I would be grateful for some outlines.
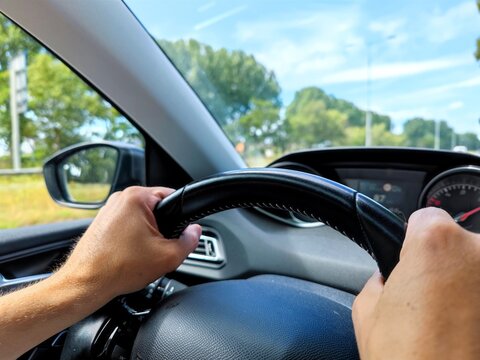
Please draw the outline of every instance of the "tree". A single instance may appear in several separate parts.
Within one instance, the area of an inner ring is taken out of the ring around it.
[[[0,139],[4,146],[9,147],[11,135],[11,124],[9,105],[10,98],[8,65],[12,56],[20,52],[27,52],[28,91],[29,99],[27,113],[20,116],[21,136],[21,142],[30,144],[32,151],[28,158],[24,159],[26,166],[40,166],[45,157],[62,148],[80,141],[104,138],[112,140],[132,141],[138,144],[141,140],[141,134],[112,107],[62,63],[56,59],[27,34],[4,17],[0,15]],[[107,131],[100,131],[103,127]]]
[[[62,63],[46,53],[40,53],[34,56],[28,69],[29,111],[25,118],[24,124],[30,124],[33,130],[27,133],[23,132],[24,139],[31,133],[37,154],[40,159],[67,146],[82,141],[85,137],[81,134],[87,125],[93,125],[97,121],[99,126],[102,119],[112,121],[120,115],[107,103],[101,99],[99,95],[93,91]],[[94,134],[101,137],[100,133]]]
[[[407,121],[404,125],[404,132],[406,140],[406,146],[415,147],[433,148],[435,143],[435,126],[436,120],[428,120],[421,118],[414,118]],[[440,121],[440,149],[452,149],[453,128],[449,127],[446,121]]]
[[[347,123],[347,116],[335,109],[328,109],[324,101],[320,100],[305,100],[301,92],[298,92],[286,112],[286,121],[290,131],[289,136],[290,142],[295,144],[297,147],[328,146],[339,141],[344,135],[344,129]]]
[[[405,136],[402,134],[395,134],[389,131],[383,123],[381,123],[372,125],[372,146],[404,146],[405,142]],[[365,143],[365,127],[348,127],[345,131],[345,137],[336,145],[351,146],[363,146]]]
[[[306,103],[317,100],[323,101],[327,109],[335,109],[347,116],[347,126],[365,126],[366,113],[351,102],[342,99],[338,99],[332,95],[328,95],[325,91],[317,87],[308,87],[302,89],[295,94],[296,102],[291,104],[291,111],[295,111],[295,108],[302,106]],[[385,124],[386,129],[391,130],[391,120],[388,116],[372,113],[372,124]]]
[[[232,122],[247,114],[254,106],[254,101],[258,100],[269,102],[276,107],[280,107],[280,87],[273,72],[268,70],[255,59],[253,55],[249,55],[242,51],[230,51],[224,48],[215,50],[210,46],[202,44],[195,40],[170,42],[165,40],[157,41],[170,58],[220,124],[224,125]]]
[[[467,133],[457,134],[457,144],[455,145],[459,145],[466,146],[468,150],[479,150],[480,148],[480,141],[476,133],[468,132]]]
[[[9,146],[11,137],[11,130],[10,107],[9,101],[10,97],[9,84],[9,75],[8,66],[11,58],[20,52],[33,53],[40,51],[40,47],[37,42],[28,36],[19,28],[4,16],[0,14],[0,138],[5,146]],[[27,63],[31,60],[27,55]]]
[[[282,122],[280,118],[280,108],[269,101],[254,99],[252,102],[252,110],[243,116],[234,123],[231,124],[240,135],[236,136],[245,136],[246,142],[261,144],[276,146],[281,146],[282,140]]]

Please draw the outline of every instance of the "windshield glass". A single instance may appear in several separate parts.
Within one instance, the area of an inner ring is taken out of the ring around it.
[[[302,149],[338,146],[401,146],[436,148],[476,152],[480,149],[479,132],[480,68],[477,60],[480,56],[480,28],[479,1],[373,1],[325,0],[321,1],[225,0],[184,1],[126,0],[127,4],[138,17],[205,104],[247,163],[252,166],[263,166],[286,152]]]

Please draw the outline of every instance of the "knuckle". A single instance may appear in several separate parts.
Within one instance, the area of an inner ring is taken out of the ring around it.
[[[144,197],[143,194],[143,188],[138,186],[127,187],[123,192],[123,195],[128,203],[141,203]]]
[[[137,194],[141,192],[143,188],[139,186],[131,186],[124,189],[123,192],[125,195],[129,196]]]
[[[423,231],[424,236],[419,240],[428,252],[437,252],[448,247],[449,244],[453,241],[455,241],[456,235],[458,231],[458,226],[453,222],[447,221],[443,218],[437,218],[433,218],[425,224]]]
[[[410,247],[425,252],[425,255],[431,254],[435,254],[451,247],[449,246],[456,241],[462,229],[454,221],[448,213],[441,209],[431,207],[417,211],[411,215],[408,224],[407,235],[400,255],[402,259],[406,254],[410,252]],[[418,254],[415,251],[411,253]]]
[[[425,224],[425,230],[436,236],[445,235],[453,235],[458,229],[458,225],[454,223],[451,219],[443,217],[436,216],[429,219]]]
[[[109,196],[109,200],[114,200],[118,198],[120,196],[121,192],[122,191],[117,191],[113,193]]]

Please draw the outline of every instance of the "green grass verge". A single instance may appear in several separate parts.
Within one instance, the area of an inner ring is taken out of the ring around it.
[[[43,178],[40,173],[35,175],[24,175],[0,176],[0,229],[13,228],[37,224],[44,224],[54,222],[92,217],[96,215],[96,210],[83,210],[66,208],[55,203],[48,194]]]

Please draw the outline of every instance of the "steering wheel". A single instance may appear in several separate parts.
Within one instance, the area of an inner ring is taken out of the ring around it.
[[[190,287],[163,300],[150,314],[137,333],[130,359],[350,359],[359,358],[351,318],[352,295],[324,286],[301,280],[281,276],[267,275],[244,280],[219,281]],[[396,216],[378,203],[348,187],[318,176],[292,170],[278,169],[246,169],[222,173],[185,186],[161,201],[154,210],[160,232],[167,238],[177,238],[187,225],[204,217],[227,209],[256,207],[288,210],[309,216],[334,228],[366,250],[377,262],[383,276],[387,278],[397,262],[405,233],[405,224]]]
[[[216,282],[187,289],[169,299],[157,309],[141,328],[137,336],[132,355],[142,359],[263,359],[272,358],[323,359],[351,359],[358,356],[351,321],[351,311],[344,303],[327,295],[325,289],[297,280],[274,277],[258,279]],[[154,211],[160,232],[168,238],[177,238],[188,224],[204,217],[227,209],[256,207],[282,209],[303,214],[323,222],[344,234],[363,248],[376,260],[383,275],[387,278],[398,260],[406,225],[388,210],[371,199],[345,186],[318,176],[290,170],[278,169],[247,169],[220,174],[186,186],[172,194],[157,205]]]
[[[154,212],[160,232],[167,238],[177,238],[189,224],[211,214],[234,208],[250,208],[255,207],[281,209],[303,214],[326,224],[345,235],[364,249],[376,260],[383,276],[387,279],[398,260],[405,233],[405,224],[387,209],[368,197],[336,182],[311,174],[292,170],[272,169],[246,169],[222,173],[188,185],[176,191],[157,205]]]

